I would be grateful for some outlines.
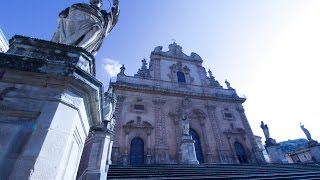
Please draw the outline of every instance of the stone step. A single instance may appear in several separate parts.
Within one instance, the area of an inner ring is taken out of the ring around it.
[[[215,179],[276,179],[320,179],[320,166],[317,164],[306,165],[290,164],[246,165],[219,165],[217,164],[213,165],[199,165],[195,166],[185,165],[163,165],[155,166],[157,165],[149,166],[116,166],[112,165],[109,170],[108,179],[208,179],[206,178]]]

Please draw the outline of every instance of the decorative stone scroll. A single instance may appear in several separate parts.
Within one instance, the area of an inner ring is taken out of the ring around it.
[[[189,61],[198,62],[202,63],[203,61],[201,57],[197,54],[193,52],[189,56],[183,53],[182,48],[182,47],[178,45],[178,44],[174,42],[175,43],[170,44],[169,46],[169,50],[167,51],[162,51],[163,47],[161,46],[156,47],[152,53],[152,55],[159,55],[164,56],[177,58]]]

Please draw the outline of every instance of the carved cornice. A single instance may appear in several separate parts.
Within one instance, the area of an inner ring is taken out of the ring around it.
[[[137,85],[138,84],[120,83],[111,83],[112,86],[117,89],[127,91],[143,92],[153,94],[158,94],[170,96],[174,96],[183,97],[188,96],[194,98],[212,100],[224,102],[233,102],[242,103],[246,101],[246,99],[241,97],[235,96],[228,96],[220,94],[207,94],[191,92],[173,90],[157,88],[145,86]]]

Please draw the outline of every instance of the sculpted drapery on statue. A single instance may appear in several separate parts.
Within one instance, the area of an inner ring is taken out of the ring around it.
[[[53,35],[52,41],[55,42],[70,45],[81,47],[85,49],[92,54],[95,55],[99,49],[106,35],[110,32],[117,22],[119,14],[118,0],[113,0],[113,5],[110,12],[105,11],[100,9],[102,5],[102,0],[90,0],[90,4],[82,3],[73,4],[72,6],[67,8],[59,14],[59,24],[57,32]]]
[[[188,121],[186,112],[183,112],[180,123],[181,124],[180,127],[181,125],[182,134],[183,136],[187,135],[188,137],[190,128],[189,125],[189,119]]]

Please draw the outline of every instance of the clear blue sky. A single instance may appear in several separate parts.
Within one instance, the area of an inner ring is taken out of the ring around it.
[[[119,22],[105,41],[97,57],[97,76],[103,83],[108,84],[110,75],[119,64],[125,64],[127,75],[134,75],[140,66],[140,60],[144,58],[149,59],[150,53],[154,47],[161,45],[166,49],[173,39],[182,46],[186,55],[196,51],[204,60],[204,68],[212,70],[213,74],[222,85],[226,78],[238,92],[246,95],[247,100],[244,104],[247,116],[255,134],[264,136],[259,126],[262,120],[269,126],[271,136],[279,141],[305,137],[299,126],[301,121],[310,132],[314,139],[320,140],[320,84],[318,79],[320,75],[319,67],[320,53],[320,0],[312,0],[216,0],[120,0],[121,12]],[[9,39],[16,34],[50,40],[57,27],[57,18],[60,11],[74,3],[88,1],[64,0],[31,0],[25,1],[17,0],[1,1],[0,12],[0,27]],[[104,8],[109,9],[108,1],[104,1]]]

